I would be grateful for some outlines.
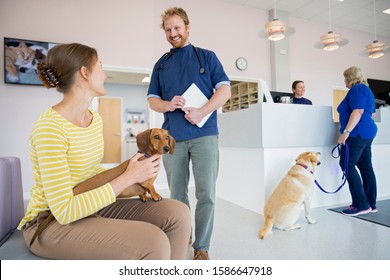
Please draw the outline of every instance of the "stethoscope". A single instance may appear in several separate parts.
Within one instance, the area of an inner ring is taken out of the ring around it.
[[[173,54],[172,52],[168,52],[164,54],[163,54],[159,60],[160,62],[157,68],[157,70],[162,69],[167,61]],[[199,72],[202,76],[205,72],[205,68],[204,68],[202,63],[198,52],[196,47],[192,45],[193,48],[196,54],[196,56],[198,60],[200,67]]]

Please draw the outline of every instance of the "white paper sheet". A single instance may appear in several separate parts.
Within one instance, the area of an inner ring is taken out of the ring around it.
[[[206,104],[208,100],[206,96],[203,93],[196,85],[196,84],[192,83],[188,89],[182,95],[185,99],[186,100],[185,107],[190,107],[199,108]],[[202,119],[203,120],[196,125],[200,128],[205,124],[205,123],[208,119],[212,113],[213,112],[211,112]]]

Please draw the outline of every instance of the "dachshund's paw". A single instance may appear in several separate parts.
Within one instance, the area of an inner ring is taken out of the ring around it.
[[[152,196],[152,199],[155,201],[159,201],[163,199],[160,195],[157,194],[157,195]]]
[[[146,195],[141,195],[139,196],[142,201],[145,202],[152,200],[152,198]]]

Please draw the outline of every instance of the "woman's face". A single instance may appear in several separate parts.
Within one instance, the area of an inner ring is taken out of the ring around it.
[[[303,96],[305,92],[305,84],[302,82],[296,85],[295,89],[293,89],[294,96],[299,97],[303,97]]]
[[[167,41],[171,44],[173,48],[179,48],[183,47],[187,45],[189,41],[189,29],[190,29],[189,25],[186,25],[181,17],[177,15],[173,15],[175,16],[168,17],[164,22],[164,30],[166,37]]]
[[[350,88],[349,85],[349,83],[345,77],[344,78],[344,82],[346,87],[349,88]]]
[[[99,58],[100,57],[98,57],[95,64],[93,65],[92,70],[90,74],[90,85],[91,89],[95,92],[97,96],[104,96],[106,92],[105,89],[104,84],[105,80],[107,77],[102,67],[102,64]]]

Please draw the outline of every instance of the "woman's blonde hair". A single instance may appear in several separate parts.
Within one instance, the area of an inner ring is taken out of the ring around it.
[[[165,10],[165,11],[161,16],[162,21],[160,27],[163,29],[165,29],[164,22],[167,18],[172,16],[176,15],[182,18],[183,21],[186,26],[190,23],[186,12],[185,11],[185,10],[179,7],[172,7]]]
[[[364,84],[368,86],[368,83],[362,72],[362,71],[359,67],[353,66],[345,70],[343,74],[348,86],[351,87],[357,84]]]

